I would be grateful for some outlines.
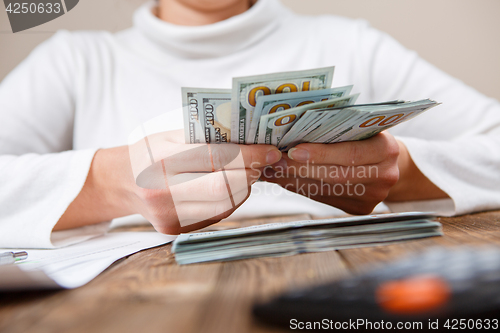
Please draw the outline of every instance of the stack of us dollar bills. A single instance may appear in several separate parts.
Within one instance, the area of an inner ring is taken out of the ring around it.
[[[430,220],[435,216],[427,213],[413,212],[408,213],[397,213],[318,220],[311,220],[281,223],[266,224],[234,229],[209,232],[181,234],[174,242],[172,250],[175,254],[176,261],[180,264],[186,264],[217,261],[225,261],[268,256],[284,256],[302,253],[326,251],[356,247],[379,245],[401,241],[442,235],[440,222]]]
[[[308,142],[323,143],[331,143],[366,139],[382,131],[412,118],[438,104],[434,101],[427,99],[413,102],[401,101],[392,101],[381,103],[354,105],[359,94],[350,94],[353,86],[330,88],[332,83],[334,67],[233,78],[232,89],[190,88],[182,88],[185,139],[186,143],[219,143],[230,142],[240,144],[272,144],[285,151],[300,143]]]

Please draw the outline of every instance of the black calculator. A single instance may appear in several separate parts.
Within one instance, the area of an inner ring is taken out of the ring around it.
[[[483,329],[495,330],[499,328],[500,312],[500,247],[479,247],[461,246],[448,248],[442,247],[435,247],[372,270],[366,273],[334,282],[310,288],[288,292],[268,302],[256,304],[253,309],[254,315],[261,321],[294,329],[298,328],[323,330],[327,328],[362,329],[398,328],[394,325],[420,323],[421,327],[413,327],[413,329]],[[380,322],[387,326],[380,328]],[[379,327],[373,327],[375,322]]]

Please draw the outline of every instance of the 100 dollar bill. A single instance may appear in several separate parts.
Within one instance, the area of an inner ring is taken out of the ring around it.
[[[220,96],[229,96],[229,100],[231,97],[231,89],[225,89],[201,88],[183,87],[181,89],[182,96],[184,124],[185,143],[201,143],[205,142],[205,137],[204,120],[202,119],[203,107],[203,102],[200,98],[199,94],[216,94]]]
[[[342,126],[338,126],[337,130],[317,139],[311,142],[332,143],[346,141],[355,141],[369,138],[383,131],[408,120],[427,110],[438,105],[437,102],[428,99],[414,102],[407,102],[392,106],[377,106],[373,107],[367,106],[354,108],[350,111],[353,114],[351,118],[343,122]]]
[[[283,137],[305,112],[313,108],[317,105],[326,103],[331,107],[336,107],[351,104],[355,101],[358,95],[352,95],[302,106],[279,112],[272,114],[262,116],[259,125],[259,135],[258,144],[271,144],[277,146]]]
[[[233,143],[244,144],[249,133],[250,125],[252,121],[253,112],[257,103],[257,98],[261,96],[274,94],[324,89],[330,87],[333,77],[334,67],[322,68],[300,71],[277,73],[244,77],[233,78],[231,126],[231,140]]]
[[[258,143],[258,134],[259,124],[261,116],[282,111],[296,107],[314,103],[317,102],[339,98],[348,95],[352,89],[352,85],[342,87],[318,90],[305,91],[293,93],[268,95],[259,97],[252,117],[252,121],[246,143],[249,144]]]
[[[230,141],[231,111],[231,93],[226,93],[211,94],[203,93],[198,95],[200,101],[202,106],[201,120],[204,133],[205,143],[226,143]]]

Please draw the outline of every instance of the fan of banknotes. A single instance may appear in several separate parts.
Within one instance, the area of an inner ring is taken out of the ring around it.
[[[364,104],[355,104],[359,94],[350,94],[353,86],[330,88],[332,83],[334,67],[268,74],[233,78],[232,89],[190,88],[182,88],[182,96],[184,115],[185,143],[221,143],[230,142],[240,144],[273,144],[284,152],[298,144],[306,142],[323,143],[333,143],[366,139],[386,129],[408,120],[439,104],[429,99],[412,102],[396,100],[382,103]]]

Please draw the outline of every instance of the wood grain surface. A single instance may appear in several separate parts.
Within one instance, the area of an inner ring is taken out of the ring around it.
[[[177,265],[171,252],[171,245],[162,246],[137,253],[119,261],[85,286],[72,290],[0,294],[0,333],[51,332],[97,333],[102,332],[145,332],[149,333],[162,332],[279,332],[281,330],[258,323],[250,314],[253,302],[266,300],[284,291],[342,278],[392,259],[433,246],[454,246],[466,244],[500,244],[500,211],[457,217],[439,219],[443,225],[444,236],[406,242],[397,244],[274,258],[261,258],[222,263],[197,264],[182,266]],[[308,219],[307,215],[276,218],[249,220],[243,222],[225,221],[207,229],[212,230],[275,222]],[[152,230],[148,227],[128,227],[134,230]]]

